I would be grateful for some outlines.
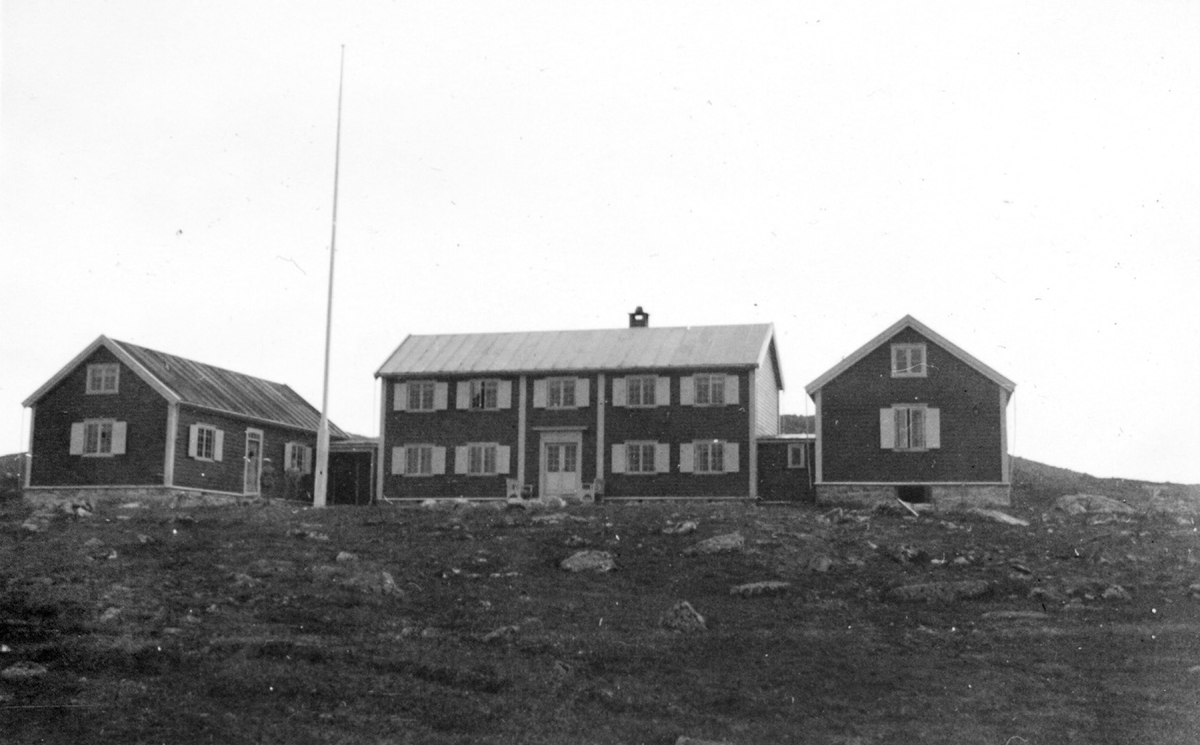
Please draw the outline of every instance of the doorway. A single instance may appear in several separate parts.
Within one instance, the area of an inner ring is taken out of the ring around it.
[[[577,432],[542,433],[541,446],[541,483],[540,494],[557,496],[576,494],[581,486],[580,465],[582,446],[582,434]]]
[[[262,430],[248,429],[246,433],[246,440],[244,462],[244,495],[260,495],[261,489],[263,435]]]

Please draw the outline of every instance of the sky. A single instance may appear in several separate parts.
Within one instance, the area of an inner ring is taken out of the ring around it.
[[[329,415],[344,430],[378,433],[378,368],[408,334],[613,328],[641,305],[655,327],[773,322],[783,370],[783,412],[813,413],[804,386],[908,313],[1018,384],[1008,413],[1012,454],[1096,475],[1200,484],[1200,311],[1200,4],[1186,0],[1053,2],[506,2],[304,2],[3,0],[0,8],[0,234],[4,269],[0,311],[0,453],[26,449],[29,417],[21,402],[100,334],[290,385],[319,408],[333,217],[340,57],[344,46]]]

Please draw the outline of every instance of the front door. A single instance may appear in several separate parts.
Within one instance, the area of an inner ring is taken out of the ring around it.
[[[543,434],[541,463],[542,477],[541,495],[560,495],[577,493],[580,486],[580,475],[581,435],[576,433]]]
[[[260,430],[247,430],[246,437],[244,475],[244,493],[248,495],[256,495],[260,493],[260,488],[262,464],[262,448],[263,436]]]

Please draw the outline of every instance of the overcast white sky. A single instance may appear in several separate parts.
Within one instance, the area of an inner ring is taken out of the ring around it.
[[[1200,3],[1192,2],[601,2],[205,2],[3,0],[0,341],[0,453],[25,449],[28,416],[19,403],[100,334],[289,384],[319,407],[331,209],[340,44],[346,52],[330,414],[340,426],[366,435],[378,432],[376,369],[408,334],[618,327],[640,303],[656,326],[774,322],[785,376],[784,412],[812,412],[802,387],[908,312],[1019,384],[1010,412],[1012,453],[1097,475],[1200,483],[1200,312]]]

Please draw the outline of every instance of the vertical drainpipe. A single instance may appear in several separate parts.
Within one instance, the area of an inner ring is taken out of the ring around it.
[[[748,457],[749,487],[748,494],[750,498],[757,498],[757,468],[758,464],[757,451],[756,421],[757,407],[757,390],[756,386],[757,372],[754,368],[750,368],[747,377],[748,383],[747,387],[748,437]]]
[[[524,486],[526,482],[527,415],[528,401],[527,378],[524,374],[518,377],[519,390],[518,395],[518,401],[517,462],[517,480],[520,485]]]
[[[163,487],[172,487],[174,480],[174,469],[176,453],[176,443],[178,424],[178,403],[172,402],[168,404],[165,448],[164,457],[164,472]]]
[[[597,410],[596,445],[596,467],[595,480],[603,479],[605,474],[605,457],[606,445],[605,420],[606,398],[605,394],[606,378],[605,374],[601,373],[597,375],[597,388],[595,397]]]

